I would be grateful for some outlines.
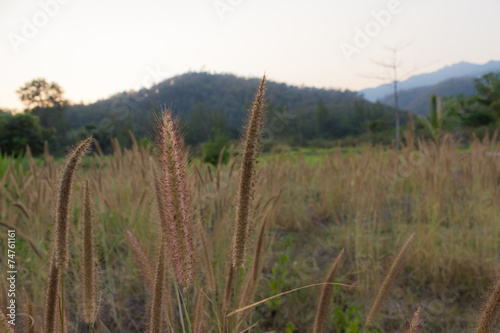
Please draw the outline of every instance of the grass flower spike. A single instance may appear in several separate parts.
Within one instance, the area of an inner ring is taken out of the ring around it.
[[[54,234],[47,287],[46,288],[47,292],[45,302],[45,306],[44,323],[46,332],[54,332],[56,323],[57,305],[59,286],[62,282],[61,278],[64,269],[67,265],[68,259],[69,217],[70,203],[74,180],[81,158],[88,150],[92,141],[92,136],[77,145],[69,155],[65,162],[59,182],[54,223]]]
[[[264,76],[257,91],[253,105],[248,116],[248,121],[243,139],[243,143],[241,157],[241,164],[238,183],[238,190],[236,198],[236,206],[234,220],[234,232],[232,250],[232,265],[236,270],[244,266],[246,252],[248,243],[250,226],[252,213],[252,204],[256,181],[256,162],[260,152],[261,140],[264,116],[265,112],[265,95],[266,77]]]
[[[183,143],[176,128],[170,111],[166,110],[161,120],[159,131],[159,140],[161,172],[161,182],[156,189],[161,222],[168,236],[169,253],[172,258],[175,274],[179,283],[185,286],[190,286],[194,277],[194,257],[193,228],[194,220],[191,205],[191,198],[189,192],[187,176],[187,158]]]

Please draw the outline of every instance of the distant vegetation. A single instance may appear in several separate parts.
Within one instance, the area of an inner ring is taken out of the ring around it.
[[[191,146],[194,154],[214,163],[218,160],[218,151],[223,147],[228,148],[240,138],[242,127],[257,79],[246,79],[227,74],[187,73],[164,81],[147,89],[120,93],[89,105],[69,105],[60,86],[42,79],[36,79],[27,83],[17,91],[25,106],[25,114],[13,116],[7,112],[0,112],[0,152],[10,154],[21,154],[27,145],[32,146],[32,154],[41,154],[41,143],[47,141],[51,152],[60,156],[76,141],[92,134],[104,153],[111,153],[115,137],[125,147],[132,146],[131,133],[142,140],[150,140],[155,134],[151,126],[153,120],[163,106],[170,107],[178,119],[187,144]],[[264,150],[276,145],[286,146],[333,147],[340,142],[344,145],[357,145],[365,143],[390,145],[394,140],[394,109],[379,102],[373,104],[363,99],[356,92],[297,87],[269,81],[268,90],[267,117],[264,132]],[[435,95],[442,109],[432,112],[438,103],[431,104],[432,94],[425,90],[421,91],[418,100],[411,99],[402,91],[399,97],[401,105],[426,105],[429,121],[418,121],[416,131],[420,135],[436,138],[437,128],[439,133],[454,133],[467,140],[476,134],[481,137],[489,130],[493,130],[500,124],[499,97],[500,91],[499,74],[490,73],[470,84],[460,79],[447,81]],[[475,91],[471,96],[462,95],[448,96],[455,86]],[[409,113],[402,113],[401,120],[404,130],[409,118]]]
[[[246,79],[230,75],[213,75],[206,73],[188,73],[164,81],[147,89],[120,93],[90,105],[67,105],[63,95],[63,91],[57,84],[38,79],[28,83],[18,91],[26,107],[25,112],[38,117],[42,128],[53,131],[53,136],[48,139],[51,150],[58,155],[63,154],[72,143],[91,134],[96,138],[105,153],[112,151],[112,139],[116,138],[126,147],[131,146],[130,131],[140,138],[152,137],[154,133],[151,127],[152,121],[163,106],[172,108],[175,116],[179,118],[186,143],[194,147],[213,139],[214,130],[219,132],[233,141],[239,139],[248,107],[253,97],[253,89],[258,84],[258,79]],[[268,116],[265,133],[265,144],[282,143],[301,146],[321,144],[326,141],[337,140],[349,137],[354,138],[369,131],[373,132],[372,139],[377,140],[376,132],[389,129],[394,123],[394,113],[390,107],[365,101],[356,92],[297,87],[269,81],[268,90]],[[44,102],[42,96],[49,96],[53,101]],[[408,118],[404,114],[403,123]],[[390,143],[390,139],[384,143]]]
[[[475,94],[472,96],[467,96],[461,95],[443,98],[432,94],[427,118],[420,117],[421,122],[427,129],[434,139],[437,140],[445,133],[450,133],[457,134],[462,137],[469,134],[481,134],[482,131],[493,130],[500,126],[500,74],[489,73],[475,80]]]

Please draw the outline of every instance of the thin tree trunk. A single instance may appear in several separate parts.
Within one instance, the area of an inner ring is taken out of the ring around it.
[[[400,138],[400,123],[399,116],[398,97],[397,78],[395,75],[394,88],[394,96],[395,106],[396,126],[396,150],[399,150]]]

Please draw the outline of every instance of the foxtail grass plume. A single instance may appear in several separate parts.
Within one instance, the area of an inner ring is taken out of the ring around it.
[[[131,231],[127,229],[126,232],[126,236],[128,240],[132,250],[136,263],[139,267],[139,272],[144,280],[149,291],[151,294],[153,290],[153,286],[154,276],[153,269],[150,261],[146,254],[144,249],[139,240]]]
[[[64,269],[67,265],[68,257],[69,218],[70,202],[73,186],[74,178],[78,168],[81,158],[88,150],[92,141],[92,137],[90,137],[79,143],[69,154],[64,165],[59,181],[54,222],[54,233],[50,263],[49,268],[48,282],[46,288],[44,323],[45,332],[54,332],[56,323],[59,284],[61,283],[62,274]]]
[[[400,266],[406,252],[415,235],[414,232],[408,239],[405,243],[397,256],[394,261],[386,277],[383,282],[381,287],[374,301],[370,311],[366,319],[365,324],[364,331],[366,331],[366,328],[372,325],[374,321],[380,307],[388,292],[390,286],[391,286],[394,279],[397,271]]]
[[[55,216],[54,252],[54,257],[57,267],[67,268],[68,258],[68,253],[69,215],[71,195],[72,194],[74,179],[76,173],[82,156],[84,156],[88,150],[92,141],[92,137],[89,137],[78,145],[69,155],[63,168],[59,183],[57,197]]]
[[[161,223],[168,236],[169,253],[172,259],[175,273],[178,283],[186,287],[191,285],[194,277],[194,263],[195,259],[193,237],[193,229],[194,221],[191,204],[190,190],[187,177],[187,155],[181,138],[177,130],[170,111],[166,109],[161,119],[158,132],[159,136],[159,143],[161,174],[160,179],[161,183],[155,184],[156,188],[159,212]]]
[[[248,114],[248,121],[243,139],[242,145],[241,162],[236,200],[236,205],[234,219],[234,231],[232,249],[232,266],[237,270],[244,266],[249,234],[252,212],[252,205],[256,181],[256,168],[257,158],[260,152],[261,140],[265,110],[265,99],[266,77],[264,76],[256,93],[253,105]]]
[[[334,286],[331,284],[325,284],[322,289],[316,313],[314,328],[313,333],[322,333],[326,324],[328,317],[328,312],[331,299],[333,292]],[[345,250],[342,250],[335,261],[329,272],[325,281],[327,283],[333,283],[337,270]]]
[[[97,261],[95,249],[94,230],[94,222],[91,204],[91,199],[88,179],[85,183],[83,206],[83,246],[81,256],[81,262],[82,298],[82,312],[86,323],[91,324],[95,322],[98,310],[97,293],[97,269],[96,265]]]
[[[500,313],[500,278],[499,278],[491,291],[488,299],[484,305],[476,323],[475,333],[487,333],[494,332],[497,325]]]
[[[407,333],[419,333],[422,322],[421,314],[422,312],[422,307],[419,307],[414,314],[408,328]]]
[[[33,305],[26,292],[23,287],[22,293],[23,305],[23,307],[27,317],[24,323],[23,327],[23,331],[27,333],[34,333],[38,332],[38,330],[35,324],[35,317]]]

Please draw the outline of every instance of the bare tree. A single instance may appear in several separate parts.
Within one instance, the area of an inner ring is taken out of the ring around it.
[[[399,150],[400,144],[400,119],[399,115],[398,92],[398,85],[400,81],[405,79],[418,69],[414,68],[401,75],[400,71],[402,67],[402,62],[398,58],[398,53],[412,43],[403,43],[399,45],[391,47],[385,47],[383,48],[391,53],[391,58],[381,61],[371,61],[376,65],[383,68],[385,70],[385,74],[379,75],[361,75],[368,78],[369,78],[392,82],[393,84],[394,105],[395,111],[396,133],[395,144],[396,150]]]

